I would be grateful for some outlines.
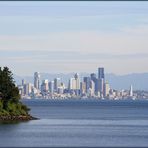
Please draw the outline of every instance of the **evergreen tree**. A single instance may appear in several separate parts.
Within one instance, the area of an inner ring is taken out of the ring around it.
[[[14,81],[12,72],[10,71],[8,67],[4,67],[3,70],[0,66],[0,98],[2,103],[3,103],[2,105],[4,110],[9,111],[14,114],[15,113],[19,114],[23,113],[24,114],[28,114],[28,110],[30,110],[24,105],[20,102],[19,101],[20,97],[18,87],[15,86],[15,81]]]

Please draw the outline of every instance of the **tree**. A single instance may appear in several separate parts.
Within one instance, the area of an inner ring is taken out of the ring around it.
[[[8,67],[4,67],[3,70],[0,66],[0,90],[1,98],[3,101],[3,106],[5,110],[7,107],[7,105],[10,100],[16,103],[18,103],[20,98],[19,91],[17,87],[16,88],[15,83],[14,81],[12,72],[10,71]]]

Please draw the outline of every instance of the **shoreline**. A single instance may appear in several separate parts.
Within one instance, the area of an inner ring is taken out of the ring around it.
[[[12,115],[1,115],[0,118],[0,122],[4,122],[7,121],[5,122],[9,121],[7,122],[12,121],[19,121],[17,122],[21,121],[20,122],[33,120],[37,120],[39,119],[30,115],[25,116],[25,115],[14,116]]]

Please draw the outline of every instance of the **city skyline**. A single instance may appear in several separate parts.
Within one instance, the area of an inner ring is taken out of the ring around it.
[[[91,98],[98,99],[111,99],[115,100],[122,99],[138,99],[143,98],[141,99],[146,99],[148,95],[148,91],[140,90],[134,90],[133,92],[133,86],[131,83],[129,89],[124,88],[120,89],[117,89],[113,88],[109,81],[105,79],[105,72],[104,67],[99,67],[98,70],[98,74],[93,73],[93,72],[88,75],[89,76],[84,76],[80,78],[80,75],[77,73],[73,74],[73,76],[69,78],[66,82],[61,79],[61,77],[53,77],[55,78],[49,80],[47,77],[43,79],[39,79],[43,76],[38,72],[34,72],[34,78],[33,76],[34,83],[35,84],[27,82],[23,77],[21,84],[20,83],[17,85],[19,90],[19,94],[20,94],[22,99],[24,98],[33,99],[37,98],[52,99],[91,99]]]
[[[11,68],[15,74],[22,75],[31,75],[35,71],[53,73],[70,73],[75,71],[78,72],[92,72],[98,65],[101,67],[105,67],[107,73],[113,73],[121,75],[132,73],[141,73],[148,72],[146,68],[147,66],[148,53],[147,49],[148,27],[148,23],[147,19],[148,15],[148,2],[79,2],[0,2],[0,27],[3,28],[0,33],[0,59],[1,57],[0,66],[7,66]]]

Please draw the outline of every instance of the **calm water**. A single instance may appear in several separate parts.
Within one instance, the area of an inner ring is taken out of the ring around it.
[[[84,101],[60,101],[38,100],[24,100],[25,104],[29,105],[31,109],[31,114],[36,117],[41,119],[22,123],[12,124],[0,124],[0,147],[5,146],[25,146],[29,147],[34,146],[94,146],[148,146],[148,101]]]

